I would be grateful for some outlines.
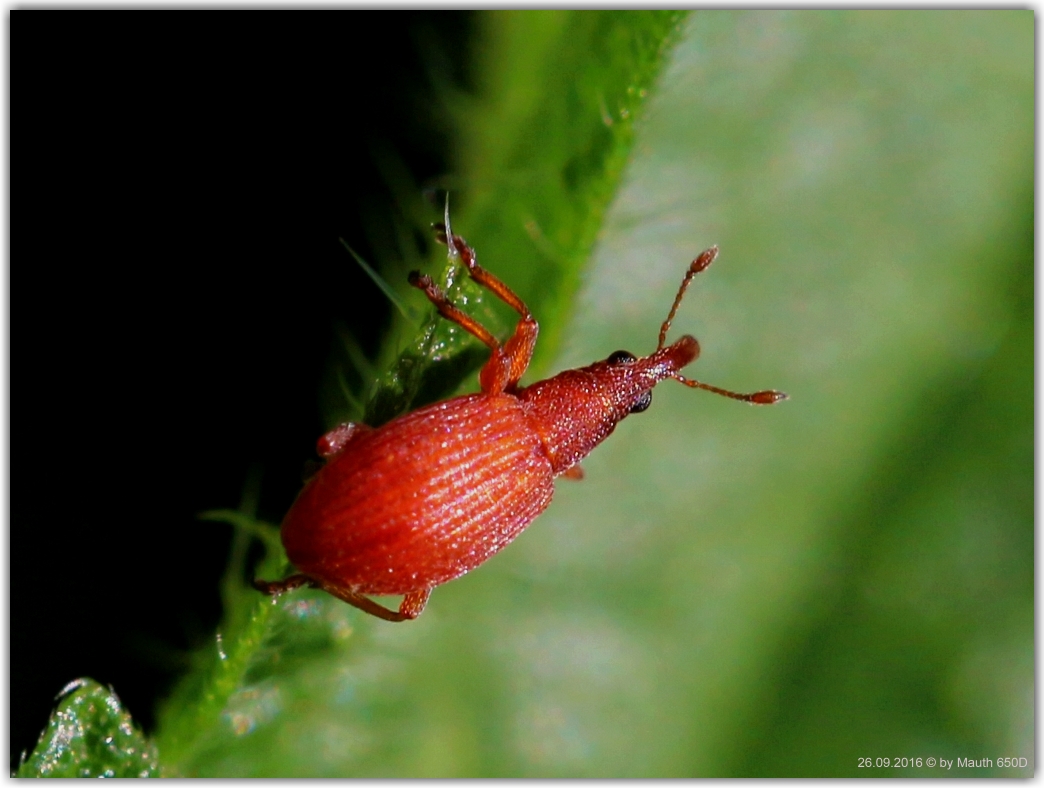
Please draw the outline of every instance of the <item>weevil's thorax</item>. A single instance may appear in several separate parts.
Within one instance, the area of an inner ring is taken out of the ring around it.
[[[658,350],[649,356],[639,358],[626,351],[617,351],[607,359],[582,368],[566,371],[518,391],[517,396],[525,405],[534,429],[540,434],[556,475],[562,473],[582,460],[615,429],[616,425],[628,415],[644,411],[651,404],[652,390],[657,382],[671,376],[698,355],[696,340],[687,335],[673,345]]]

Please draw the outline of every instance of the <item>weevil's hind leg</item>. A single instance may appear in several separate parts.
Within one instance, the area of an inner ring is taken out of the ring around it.
[[[318,588],[345,602],[381,619],[396,622],[415,619],[423,611],[431,592],[430,588],[405,595],[398,612],[383,606],[363,595],[341,586],[317,580],[302,574],[295,574],[282,581],[267,581],[254,579],[253,586],[263,593],[275,596],[302,587]]]
[[[529,365],[538,335],[538,325],[527,306],[512,290],[497,277],[479,265],[474,251],[461,236],[453,234],[453,248],[460,257],[472,279],[490,291],[518,313],[520,317],[512,337],[505,343],[499,359],[496,350],[480,377],[485,391],[494,390],[501,391],[514,389]],[[449,243],[445,224],[439,223],[434,225],[437,240],[442,243]]]

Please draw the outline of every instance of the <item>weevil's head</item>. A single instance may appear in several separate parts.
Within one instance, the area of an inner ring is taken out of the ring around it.
[[[743,395],[684,377],[680,371],[699,357],[700,345],[694,337],[686,334],[671,344],[666,344],[666,336],[688,286],[694,276],[707,268],[718,255],[718,247],[711,247],[692,261],[685,275],[666,320],[662,323],[656,348],[649,356],[639,357],[627,351],[616,351],[604,360],[579,369],[567,371],[517,392],[519,399],[526,403],[532,422],[541,436],[555,472],[561,473],[573,466],[611,433],[619,421],[631,414],[645,411],[651,405],[653,388],[662,380],[672,379],[692,388],[699,388],[724,396],[754,404],[772,404],[786,398],[785,394],[772,390]]]
[[[587,368],[590,372],[608,377],[616,383],[613,387],[623,399],[616,404],[625,408],[622,416],[647,409],[651,403],[652,389],[659,381],[670,378],[693,388],[698,388],[753,404],[772,404],[786,398],[785,394],[773,390],[741,394],[685,378],[679,371],[700,356],[700,345],[692,335],[685,335],[670,345],[666,344],[666,338],[679,306],[692,279],[710,265],[718,256],[718,247],[714,246],[699,254],[691,263],[683,279],[669,313],[660,330],[656,350],[648,356],[638,357],[626,351],[617,351],[606,359]]]
[[[627,351],[616,351],[606,359],[578,369],[568,370],[518,391],[517,396],[525,403],[534,423],[541,434],[556,473],[561,473],[578,462],[611,433],[619,422],[627,416],[647,410],[652,402],[652,390],[659,381],[672,377],[682,379],[677,371],[691,362],[699,355],[699,345],[693,337],[685,336],[671,345],[657,349],[650,356],[639,357]]]
[[[600,383],[597,387],[604,399],[612,402],[613,409],[620,418],[632,413],[638,413],[648,409],[652,400],[652,390],[658,382],[670,378],[680,379],[679,371],[699,357],[700,349],[698,341],[690,335],[685,335],[673,343],[656,349],[651,355],[640,357],[626,350],[617,350],[603,361],[597,362],[582,369]]]

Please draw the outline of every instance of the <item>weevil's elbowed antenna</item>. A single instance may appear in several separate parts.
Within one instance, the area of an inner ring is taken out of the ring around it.
[[[691,263],[683,279],[668,315],[661,327],[658,340],[657,350],[664,349],[666,337],[681,302],[691,282],[696,275],[708,268],[718,255],[720,249],[715,245],[698,255]],[[753,404],[765,405],[774,404],[788,398],[787,394],[774,390],[768,390],[745,394],[735,392],[687,378],[676,371],[669,376],[686,386],[705,390],[723,396]]]

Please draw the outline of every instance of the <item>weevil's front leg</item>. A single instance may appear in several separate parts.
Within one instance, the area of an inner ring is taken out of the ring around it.
[[[458,324],[489,347],[492,355],[480,372],[479,379],[482,390],[486,393],[500,393],[508,389],[512,368],[511,358],[507,351],[491,333],[475,319],[465,314],[450,302],[445,294],[428,276],[415,271],[409,274],[409,284],[421,289],[443,317]]]
[[[529,365],[538,335],[538,325],[527,306],[512,290],[497,277],[479,265],[474,251],[461,236],[453,234],[453,246],[467,269],[470,277],[480,285],[488,289],[521,316],[512,336],[504,345],[503,352],[506,357],[506,378],[503,389],[511,390],[515,388]],[[448,243],[446,224],[438,223],[433,226],[436,231],[436,239],[441,243]]]
[[[253,582],[254,587],[263,593],[274,596],[302,587],[318,588],[345,602],[381,619],[393,622],[416,619],[425,608],[432,589],[426,589],[406,594],[397,612],[381,605],[365,596],[342,586],[318,580],[302,574],[295,574],[281,581],[267,581],[256,579]]]
[[[485,344],[495,353],[501,350],[501,346],[498,340],[483,326],[476,320],[464,313],[451,303],[444,293],[428,275],[413,271],[408,276],[409,284],[422,290],[443,317],[459,325]]]

